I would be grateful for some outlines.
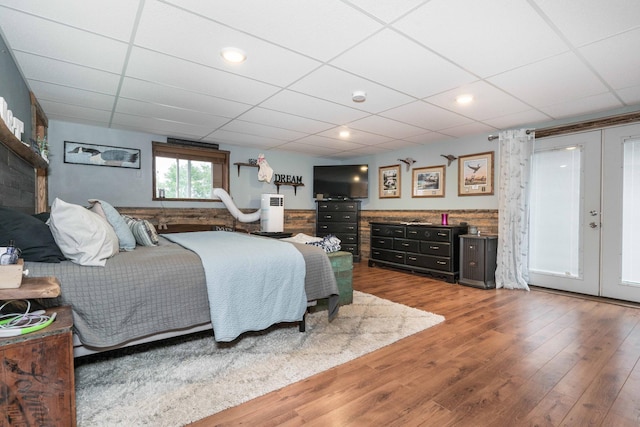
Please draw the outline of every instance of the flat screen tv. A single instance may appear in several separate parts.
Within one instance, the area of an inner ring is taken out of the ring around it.
[[[314,166],[313,185],[313,191],[316,198],[331,199],[345,199],[368,198],[368,165],[359,164],[361,165],[343,165],[321,166]]]

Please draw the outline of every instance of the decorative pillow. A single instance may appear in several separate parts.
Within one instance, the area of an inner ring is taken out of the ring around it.
[[[119,253],[119,244],[117,235],[107,220],[82,206],[68,203],[56,198],[51,207],[51,214],[49,222],[50,228],[56,242],[65,256],[75,263],[86,266],[104,266],[107,259]]]
[[[0,246],[7,246],[12,239],[16,247],[21,250],[21,256],[25,261],[54,263],[58,263],[66,258],[56,243],[48,225],[35,217],[19,211],[4,207],[0,207]]]
[[[136,219],[126,215],[122,215],[122,216],[131,230],[138,244],[144,246],[156,246],[159,241],[157,232],[154,226],[148,220],[140,219]]]
[[[114,230],[119,240],[119,246],[121,250],[128,251],[134,250],[136,246],[136,240],[131,230],[126,222],[115,208],[110,204],[104,201],[96,199],[90,199],[87,201],[91,204],[89,210],[101,216],[107,220]]]

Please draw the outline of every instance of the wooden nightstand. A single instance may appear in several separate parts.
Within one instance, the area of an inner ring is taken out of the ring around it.
[[[56,318],[52,324],[38,331],[9,338],[0,338],[0,397],[0,425],[76,426],[75,390],[72,333],[73,319],[70,305],[47,309],[47,316],[56,313]],[[60,292],[58,281],[54,278],[25,278],[20,288],[0,290],[0,300],[56,297]]]

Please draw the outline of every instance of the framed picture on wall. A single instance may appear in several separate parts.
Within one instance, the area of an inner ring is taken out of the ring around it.
[[[494,194],[494,152],[487,152],[458,157],[458,172],[459,176],[458,183],[458,196],[465,196],[490,195]]]
[[[64,163],[115,167],[140,169],[140,149],[135,149],[127,148],[103,145],[90,144],[68,141],[64,141]]]
[[[442,165],[419,168],[413,168],[412,187],[412,197],[416,198],[423,197],[445,197],[445,166]]]
[[[401,170],[400,165],[383,166],[379,168],[379,198],[397,198],[401,197]]]

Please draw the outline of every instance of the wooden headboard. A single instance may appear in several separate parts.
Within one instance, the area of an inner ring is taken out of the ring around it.
[[[25,212],[29,214],[36,213],[36,172],[33,166],[10,150],[4,144],[0,144],[0,205]]]

